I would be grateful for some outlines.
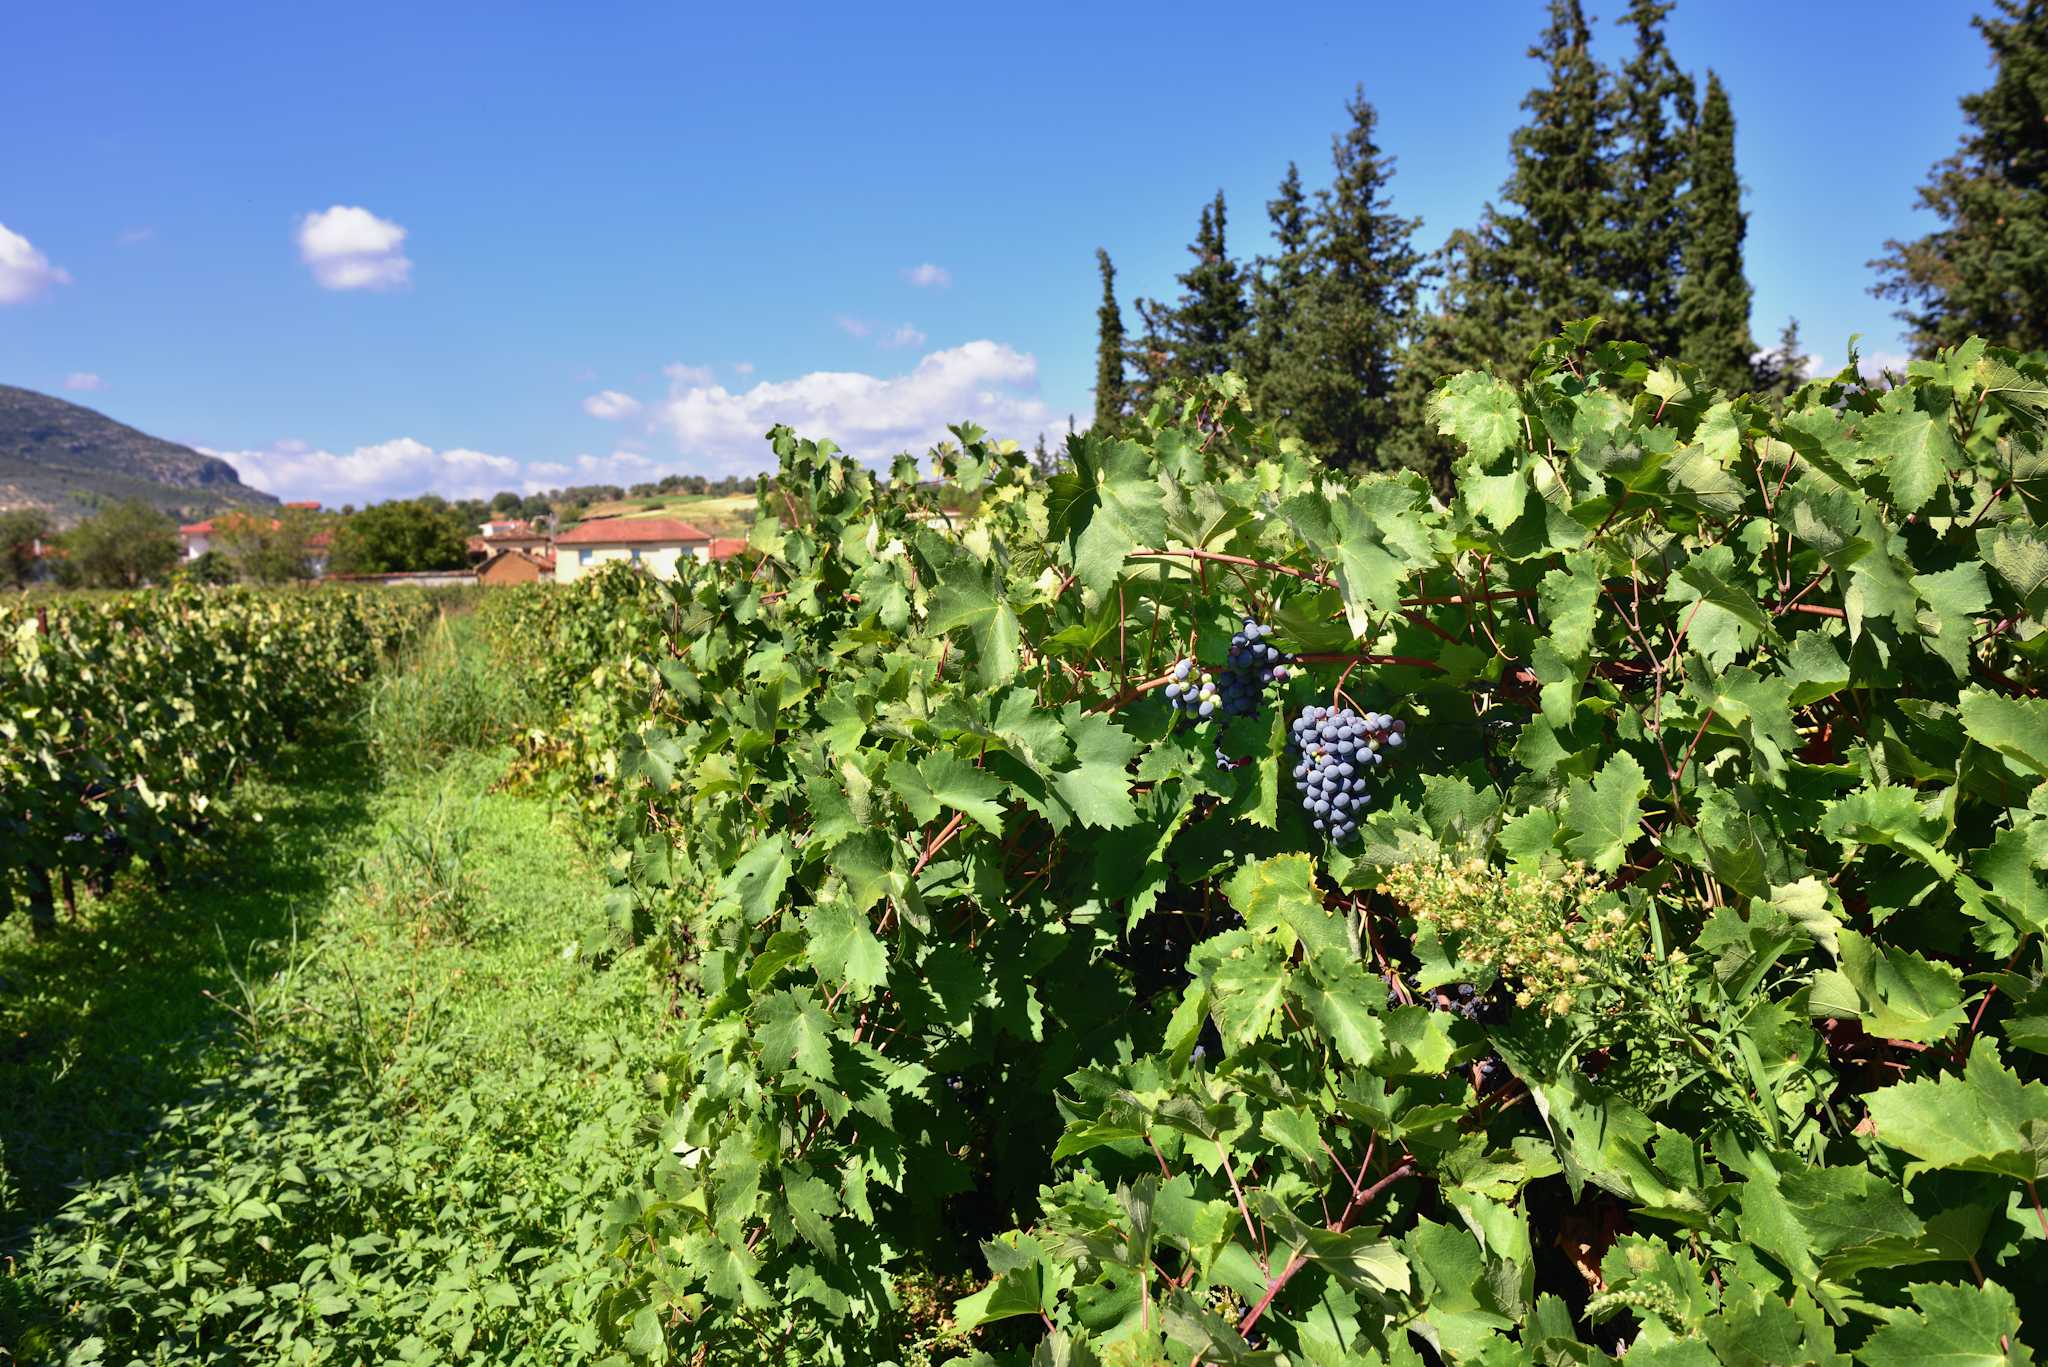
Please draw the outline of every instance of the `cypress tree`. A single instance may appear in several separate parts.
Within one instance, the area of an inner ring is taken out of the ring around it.
[[[1997,0],[1999,16],[1972,19],[1992,50],[1996,71],[1991,88],[1961,99],[1968,128],[1957,151],[1934,167],[1917,198],[1943,221],[1942,228],[1911,242],[1889,241],[1888,255],[1870,263],[1884,275],[1872,293],[1899,302],[1898,317],[1909,325],[1911,343],[1922,352],[1982,335],[1991,343],[2025,350],[2048,345],[2048,171],[2048,6],[2041,0]]]
[[[1141,299],[1137,307],[1147,329],[1135,359],[1147,399],[1153,398],[1162,383],[1219,375],[1241,364],[1250,320],[1242,273],[1227,253],[1225,195],[1220,191],[1201,211],[1196,239],[1189,249],[1196,262],[1177,278],[1183,292],[1173,304]]]
[[[1611,324],[1614,334],[1647,342],[1658,354],[1672,355],[1680,345],[1680,274],[1686,234],[1686,185],[1693,176],[1685,138],[1696,116],[1693,82],[1678,67],[1664,39],[1664,19],[1673,7],[1671,0],[1635,0],[1621,22],[1635,27],[1635,55],[1620,73],[1618,138],[1621,145],[1615,169],[1614,258],[1609,276],[1620,294]]]
[[[1114,288],[1115,270],[1107,251],[1099,247],[1096,254],[1102,285],[1102,299],[1098,309],[1098,360],[1093,427],[1099,433],[1113,432],[1124,414],[1128,397],[1124,371],[1125,359],[1124,327]]]
[[[1289,344],[1304,287],[1311,269],[1309,211],[1297,165],[1290,161],[1276,197],[1266,205],[1277,247],[1277,255],[1260,259],[1250,276],[1252,329],[1247,347],[1246,375],[1269,418],[1284,422],[1286,414],[1275,406],[1280,400],[1269,394],[1271,371]]]
[[[1611,79],[1590,54],[1590,32],[1579,0],[1550,0],[1550,22],[1528,54],[1546,67],[1546,79],[1522,101],[1531,118],[1511,138],[1511,173],[1502,193],[1505,208],[1488,203],[1477,230],[1453,233],[1444,250],[1445,282],[1421,362],[1432,378],[1470,368],[1522,369],[1531,351],[1566,321],[1594,316],[1616,318],[1619,296],[1609,279],[1614,256],[1612,215],[1617,109]]]
[[[1347,104],[1350,125],[1332,140],[1333,182],[1317,196],[1308,249],[1308,270],[1298,290],[1299,301],[1267,385],[1277,406],[1309,447],[1337,466],[1383,467],[1394,462],[1389,446],[1397,425],[1394,397],[1401,352],[1415,312],[1425,258],[1411,244],[1420,221],[1395,215],[1386,191],[1395,161],[1376,143],[1376,110],[1358,90]]]
[[[1732,395],[1750,388],[1754,379],[1752,360],[1757,350],[1750,329],[1751,288],[1744,272],[1743,244],[1747,228],[1735,165],[1734,122],[1725,90],[1716,74],[1709,71],[1707,95],[1696,128],[1693,153],[1694,179],[1686,198],[1687,234],[1684,275],[1679,295],[1677,356],[1698,366],[1710,384]]]

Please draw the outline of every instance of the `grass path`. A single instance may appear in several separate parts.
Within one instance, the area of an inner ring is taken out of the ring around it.
[[[234,853],[169,893],[129,885],[87,904],[54,944],[31,944],[22,925],[0,926],[0,1342],[18,1362],[558,1362],[590,1358],[609,1262],[598,1238],[602,1211],[650,1151],[644,1081],[658,1051],[656,984],[638,952],[613,949],[604,908],[607,884],[538,801],[491,790],[500,760],[466,751],[414,778],[380,777],[360,744],[338,736],[302,749],[241,795]]]

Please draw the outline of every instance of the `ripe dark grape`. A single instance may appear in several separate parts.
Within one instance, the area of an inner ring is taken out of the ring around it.
[[[1272,629],[1246,618],[1242,629],[1232,636],[1225,665],[1212,671],[1193,658],[1179,659],[1171,671],[1164,691],[1172,708],[1199,721],[1220,715],[1224,717],[1256,715],[1266,687],[1289,678],[1288,656],[1265,641]]]
[[[1219,672],[1218,683],[1226,715],[1256,715],[1265,688],[1288,679],[1290,657],[1267,642],[1271,629],[1247,617],[1240,631],[1232,636],[1224,669]]]
[[[1292,771],[1301,793],[1302,806],[1314,826],[1335,844],[1355,834],[1359,815],[1370,802],[1368,776],[1402,740],[1406,723],[1380,713],[1360,714],[1351,709],[1311,705],[1291,724],[1290,749],[1297,761]]]

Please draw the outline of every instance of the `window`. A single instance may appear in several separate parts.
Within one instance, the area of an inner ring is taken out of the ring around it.
[[[591,563],[593,556],[593,552],[588,548],[584,548],[579,551],[579,564],[586,566]]]
[[[630,550],[630,558],[632,562],[637,563],[641,562],[641,551],[639,547],[635,547]]]

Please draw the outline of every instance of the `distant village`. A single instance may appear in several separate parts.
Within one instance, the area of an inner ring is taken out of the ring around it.
[[[468,563],[463,569],[408,570],[380,573],[329,573],[334,531],[325,527],[306,538],[306,559],[311,578],[348,582],[441,586],[504,585],[544,581],[571,582],[606,562],[624,561],[639,565],[659,578],[673,578],[682,560],[725,561],[744,552],[744,538],[718,536],[687,521],[671,517],[619,516],[588,519],[557,536],[542,519],[508,518],[482,522],[466,543]],[[193,563],[218,550],[223,535],[253,514],[233,512],[178,527],[183,562]],[[285,503],[286,511],[319,514],[318,502]]]

